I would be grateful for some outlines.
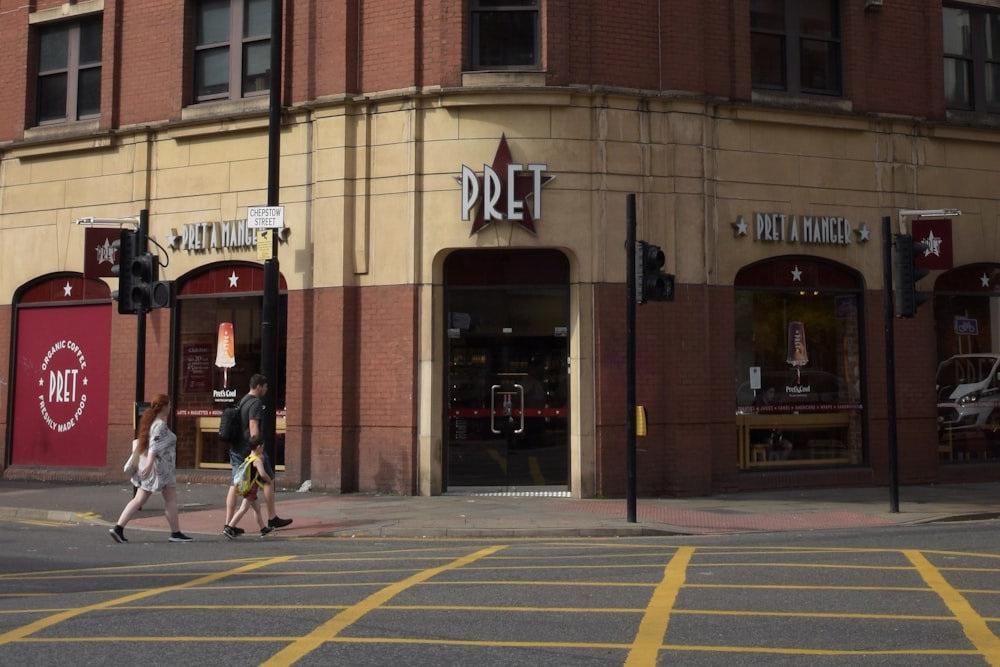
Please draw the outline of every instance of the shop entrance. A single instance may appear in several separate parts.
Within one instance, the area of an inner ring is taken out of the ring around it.
[[[528,487],[566,491],[569,471],[568,418],[568,263],[564,255],[555,251],[485,251],[460,251],[446,260],[446,361],[445,489],[453,491],[462,487],[487,487],[495,491],[515,492]]]

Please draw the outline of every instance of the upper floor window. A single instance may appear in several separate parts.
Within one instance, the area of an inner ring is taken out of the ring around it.
[[[270,52],[271,0],[201,0],[196,9],[194,86],[196,101],[239,98],[267,92],[270,84]]]
[[[756,88],[802,93],[833,95],[841,95],[841,51],[839,27],[839,4],[837,0],[751,0],[751,56],[752,84]]]
[[[39,125],[99,117],[101,98],[102,20],[100,16],[94,16],[77,22],[62,22],[45,25],[39,29],[39,38],[36,118]]]
[[[471,0],[472,54],[472,68],[476,70],[503,69],[536,69],[540,66],[539,5],[541,0]]]
[[[978,112],[1000,111],[1000,13],[976,9],[944,7],[942,11],[942,22],[944,65],[944,84],[946,104],[949,108],[970,110]]]

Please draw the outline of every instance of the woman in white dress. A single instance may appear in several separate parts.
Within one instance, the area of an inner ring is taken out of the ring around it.
[[[176,436],[166,424],[171,405],[170,399],[164,394],[158,394],[140,418],[136,451],[138,458],[137,467],[132,476],[132,483],[138,489],[132,500],[125,506],[117,523],[109,532],[114,540],[125,544],[124,528],[154,492],[162,492],[165,504],[165,513],[171,532],[169,542],[189,542],[193,540],[180,531],[177,504],[175,471],[176,465]]]

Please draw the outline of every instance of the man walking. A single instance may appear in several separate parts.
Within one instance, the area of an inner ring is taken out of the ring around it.
[[[251,376],[249,391],[238,404],[242,429],[239,442],[230,443],[230,461],[234,473],[248,454],[248,444],[252,436],[261,435],[262,414],[264,409],[262,398],[268,390],[268,379],[260,373]],[[264,485],[263,492],[269,518],[268,526],[274,528],[282,528],[291,524],[294,520],[277,517],[275,506],[273,470],[265,452],[264,465],[272,479],[271,483]],[[223,534],[232,539],[243,533],[243,530],[231,525],[236,510],[239,497],[236,486],[230,484],[226,500],[226,516]]]

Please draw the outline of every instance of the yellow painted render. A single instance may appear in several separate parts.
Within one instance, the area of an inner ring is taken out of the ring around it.
[[[779,253],[816,254],[860,268],[871,286],[881,284],[877,230],[880,217],[898,207],[959,207],[967,214],[955,222],[956,263],[997,260],[998,141],[987,133],[964,130],[914,132],[912,122],[832,117],[794,112],[700,107],[695,104],[573,94],[560,106],[507,107],[504,95],[479,97],[480,105],[453,106],[377,103],[378,114],[367,116],[364,108],[296,112],[283,133],[282,196],[292,233],[280,251],[298,259],[281,265],[289,285],[393,284],[425,279],[431,272],[431,259],[441,248],[557,245],[579,255],[583,281],[620,281],[624,268],[624,194],[633,191],[648,199],[640,225],[657,243],[677,245],[668,253],[682,282],[729,284],[741,265]],[[207,123],[203,137],[189,127],[184,133],[149,131],[151,147],[144,143],[146,134],[124,135],[114,146],[60,156],[51,154],[15,159],[3,155],[3,188],[0,194],[0,242],[5,247],[41,247],[24,241],[32,226],[67,225],[83,215],[135,215],[145,204],[147,174],[141,170],[149,150],[151,233],[158,241],[187,223],[243,218],[247,206],[266,202],[266,129],[249,125],[228,134]],[[506,134],[515,162],[545,162],[556,179],[543,190],[543,213],[536,238],[505,221],[496,222],[475,238],[469,236],[470,221],[461,221],[459,174],[464,163],[479,173],[494,158],[501,132]],[[868,246],[811,246],[760,243],[733,237],[731,222],[740,214],[750,222],[755,211],[842,216],[875,229]],[[5,257],[0,299],[7,303],[18,285],[49,270],[80,270],[83,254],[64,251],[61,259]],[[173,276],[224,258],[256,260],[250,250],[200,254],[171,252]],[[715,117],[691,113],[696,109],[713,112]],[[410,139],[424,137],[419,148]]]
[[[13,186],[4,186],[2,202],[4,218],[30,212],[43,211],[60,211],[69,205],[65,197],[67,181],[43,181]],[[24,223],[15,222],[19,225]]]

